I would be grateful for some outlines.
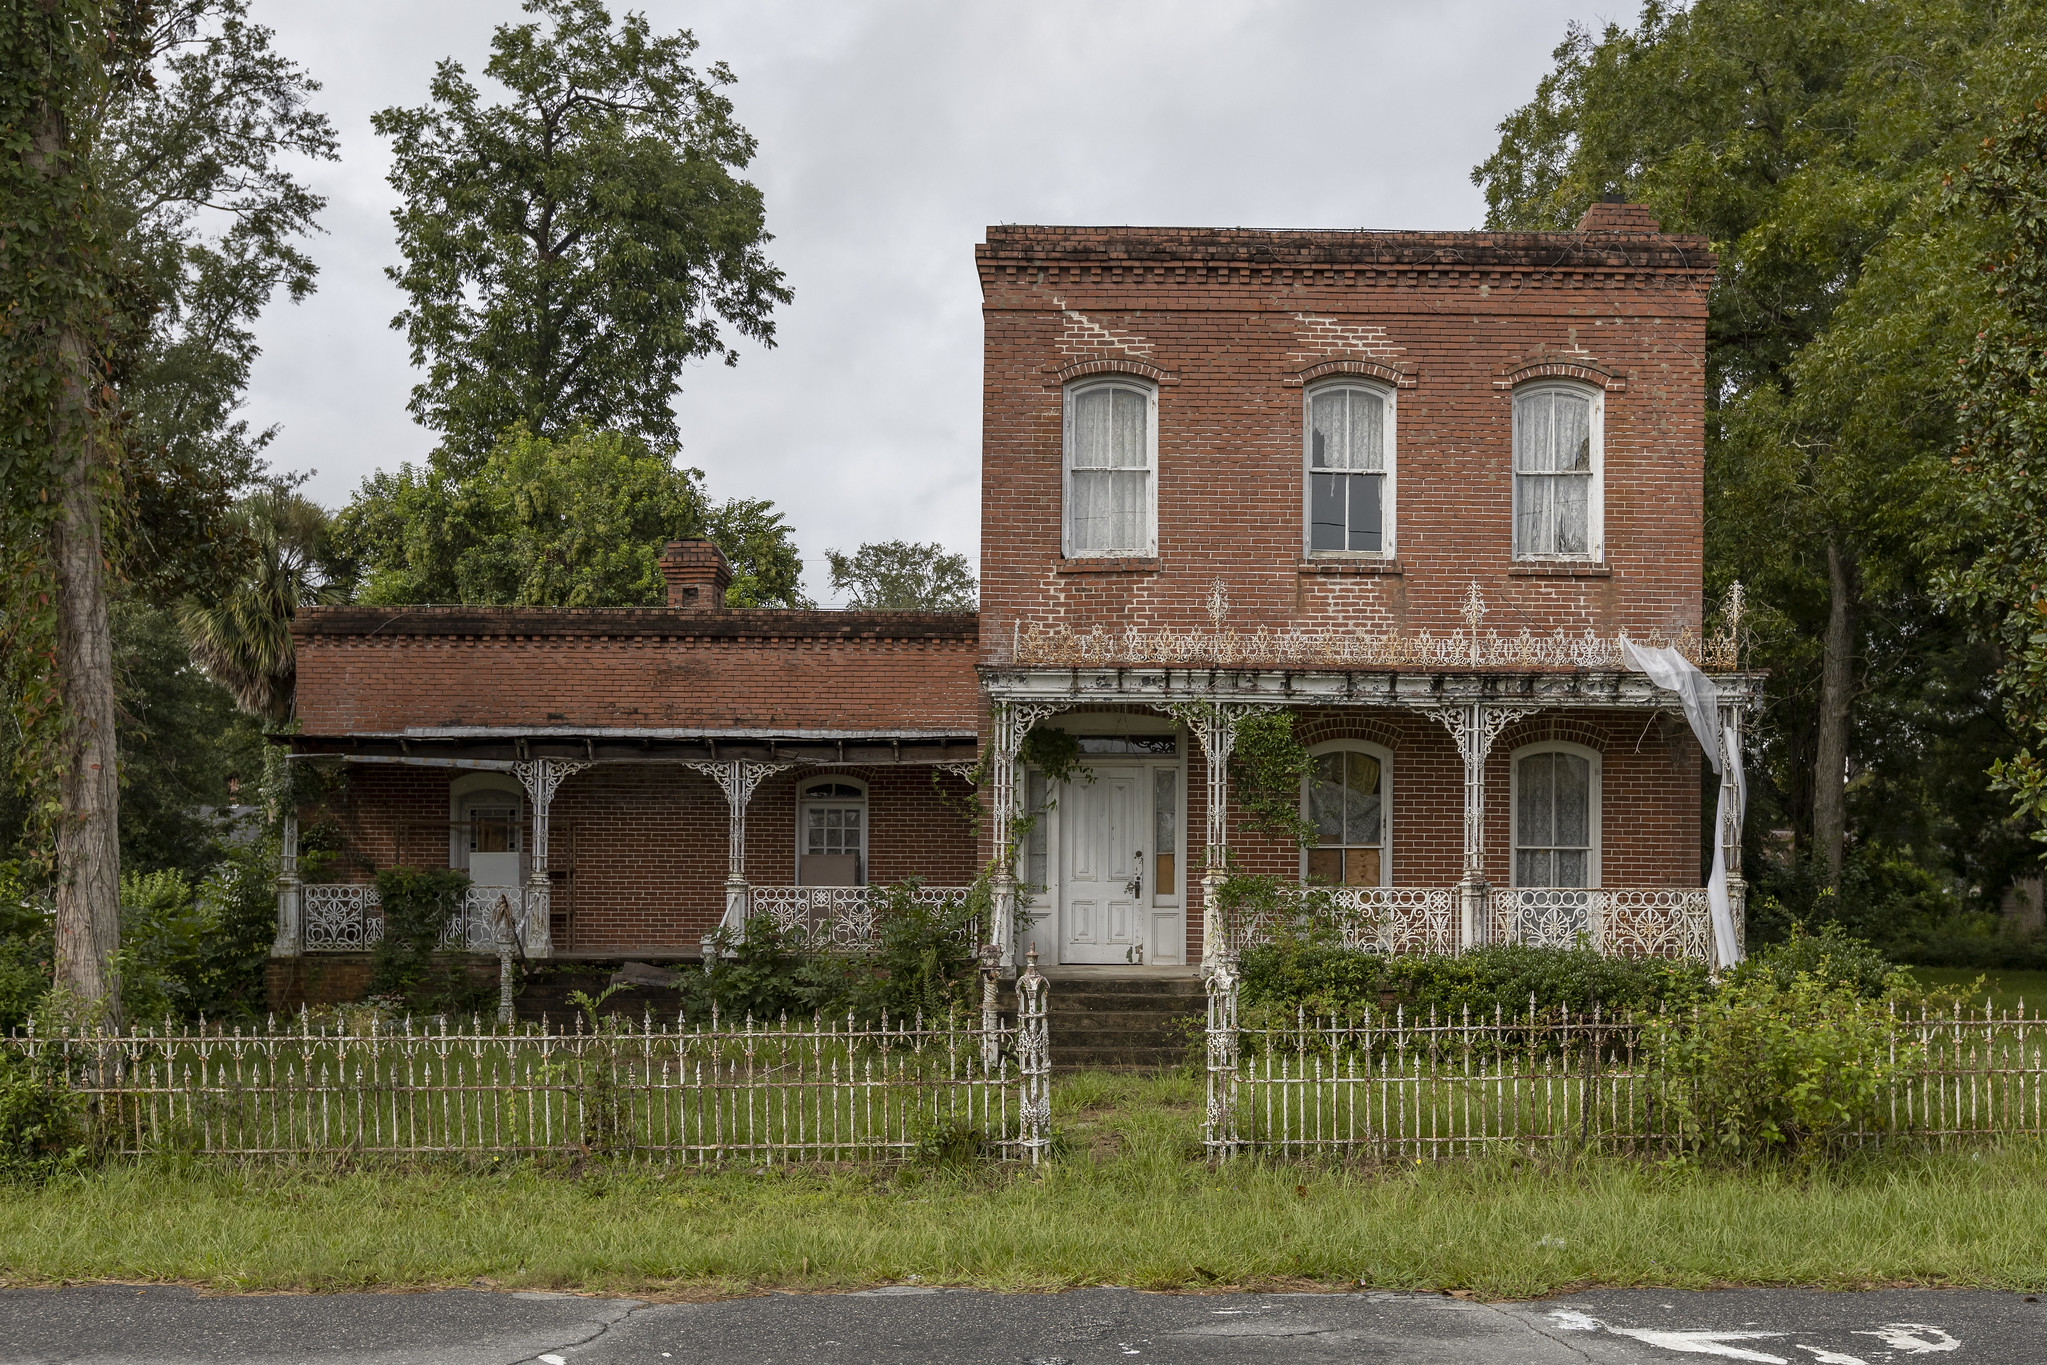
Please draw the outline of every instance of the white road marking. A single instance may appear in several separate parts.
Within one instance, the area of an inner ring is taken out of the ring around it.
[[[1939,1326],[1905,1323],[1884,1324],[1874,1331],[1858,1331],[1853,1334],[1879,1337],[1892,1350],[1915,1354],[1950,1352],[1959,1349],[1960,1342]]]
[[[1726,1344],[1735,1341],[1779,1337],[1783,1333],[1756,1331],[1672,1331],[1656,1329],[1622,1328],[1608,1325],[1607,1331],[1680,1353],[1709,1355],[1770,1365],[1790,1365],[1784,1357]]]
[[[1599,1331],[1603,1325],[1600,1321],[1576,1310],[1552,1310],[1549,1315],[1558,1330],[1575,1331]]]
[[[1868,1365],[1860,1358],[1822,1348],[1802,1345],[1797,1345],[1796,1349],[1810,1353],[1814,1356],[1816,1365]]]
[[[545,1365],[566,1365],[565,1357],[555,1354],[542,1354],[537,1359]]]

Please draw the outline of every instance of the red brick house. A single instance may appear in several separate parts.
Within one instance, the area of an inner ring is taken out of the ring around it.
[[[976,615],[725,610],[723,561],[701,541],[670,546],[668,609],[310,608],[298,620],[298,761],[333,768],[335,797],[315,812],[334,848],[315,884],[283,871],[278,954],[359,947],[377,926],[363,883],[393,863],[455,865],[523,911],[528,952],[603,957],[694,957],[709,930],[761,909],[848,946],[865,936],[868,888],[916,875],[933,895],[958,895],[1029,811],[1041,812],[995,879],[997,938],[1018,899],[1046,962],[1188,966],[1227,951],[1212,903],[1223,864],[1332,884],[1351,936],[1389,949],[1445,951],[1484,941],[1593,941],[1612,951],[1706,954],[1711,944],[1701,851],[1718,839],[1739,936],[1738,813],[1705,827],[1702,734],[1735,751],[1758,680],[1736,670],[1733,620],[1709,632],[1702,592],[1703,338],[1714,261],[1703,239],[1665,235],[1639,206],[1600,204],[1575,233],[1520,234],[997,227],[977,250],[985,323],[981,611]],[[1223,761],[1243,716],[1290,710],[1315,762],[1301,800],[1319,841],[1310,849],[1244,828]],[[1689,725],[1675,697],[1625,665],[1622,641],[1676,648],[1718,687]],[[1026,732],[1043,724],[1071,731],[1092,779],[1054,792],[1016,760]]]

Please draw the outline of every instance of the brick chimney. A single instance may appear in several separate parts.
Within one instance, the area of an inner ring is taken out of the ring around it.
[[[732,577],[730,566],[717,546],[707,538],[667,542],[659,562],[661,571],[667,583],[669,608],[690,611],[717,611],[724,609],[724,595]]]
[[[1656,234],[1660,232],[1660,222],[1646,205],[1626,202],[1621,195],[1607,195],[1589,206],[1576,228],[1577,232],[1613,232],[1633,234]]]

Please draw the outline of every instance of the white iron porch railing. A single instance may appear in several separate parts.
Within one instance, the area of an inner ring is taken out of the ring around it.
[[[1455,953],[1459,932],[1458,894],[1454,889],[1423,887],[1325,887],[1333,917],[1332,924],[1344,946],[1353,950],[1394,954]],[[1229,927],[1231,949],[1238,953],[1251,946],[1269,941],[1282,928],[1282,915],[1270,912],[1235,916]]]
[[[1488,896],[1486,942],[1564,948],[1585,944],[1604,954],[1633,957],[1683,957],[1710,961],[1711,933],[1706,893],[1703,888],[1495,889]],[[1324,887],[1330,924],[1345,948],[1391,954],[1450,954],[1460,951],[1461,893],[1457,888],[1401,887]],[[1234,914],[1226,929],[1232,954],[1271,940],[1292,915],[1284,910]]]
[[[878,946],[884,905],[894,887],[756,886],[750,888],[750,915],[768,915],[778,929],[800,947],[816,951],[868,952]],[[967,887],[916,886],[908,892],[915,904],[956,909],[965,905],[970,891]],[[967,923],[955,935],[971,945],[979,944],[979,924]]]
[[[1704,888],[1499,888],[1489,894],[1489,937],[1492,942],[1568,948],[1583,941],[1604,955],[1632,957],[1690,958],[1710,961],[1712,940],[1707,896]]]
[[[358,952],[370,949],[383,937],[384,921],[376,886],[364,884],[310,884],[301,887],[301,907],[304,950],[308,952]],[[444,948],[480,952],[496,952],[499,936],[494,922],[499,897],[508,897],[518,936],[523,942],[532,913],[547,914],[548,897],[544,889],[471,886],[466,892],[460,909],[445,928],[441,942]]]

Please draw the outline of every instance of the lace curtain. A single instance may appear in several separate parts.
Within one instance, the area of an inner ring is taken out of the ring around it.
[[[1559,390],[1540,390],[1517,397],[1514,407],[1514,452],[1517,556],[1582,555],[1590,553],[1591,431],[1591,398]]]
[[[1148,396],[1125,387],[1097,387],[1073,396],[1069,450],[1070,547],[1077,552],[1142,552],[1149,548],[1151,482]]]

